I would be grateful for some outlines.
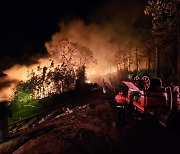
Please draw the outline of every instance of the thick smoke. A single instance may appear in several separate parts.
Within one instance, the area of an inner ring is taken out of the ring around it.
[[[126,34],[116,33],[116,27],[113,25],[104,24],[104,26],[92,23],[93,24],[86,24],[83,20],[79,19],[75,19],[77,20],[73,20],[68,23],[60,23],[60,31],[54,34],[51,41],[62,40],[60,39],[66,38],[71,42],[77,42],[82,45],[88,47],[93,53],[94,58],[97,59],[97,64],[95,67],[87,68],[87,72],[90,73],[95,74],[97,76],[103,75],[109,73],[107,72],[112,72],[116,66],[115,60],[115,53],[122,48],[127,48],[128,42],[132,41],[133,40],[130,36]],[[47,49],[48,52],[49,50],[48,45],[48,41],[45,45]],[[120,25],[122,29],[122,27],[120,24],[119,27]]]
[[[7,100],[5,101],[9,101],[13,99],[14,93],[16,87],[20,81],[25,81],[29,79],[28,76],[32,71],[38,73],[37,70],[38,66],[42,68],[42,67],[46,66],[50,66],[51,62],[49,57],[44,57],[39,59],[38,59],[36,64],[32,64],[27,66],[25,65],[21,65],[17,64],[10,68],[6,70],[4,70],[4,73],[7,74],[6,76],[2,77],[0,77],[0,101]]]
[[[72,42],[77,42],[82,45],[87,47],[93,51],[94,57],[97,61],[98,65],[94,68],[90,69],[97,72],[102,75],[104,71],[109,69],[109,70],[113,69],[116,64],[114,58],[116,52],[122,49],[127,49],[131,50],[131,48],[135,45],[138,35],[138,31],[137,24],[139,24],[138,20],[142,17],[144,8],[143,6],[143,2],[131,1],[126,2],[122,2],[115,0],[108,1],[105,5],[95,9],[91,14],[88,22],[81,19],[75,19],[68,22],[63,22],[63,21],[59,23],[59,31],[52,35],[52,41],[59,40],[66,38]],[[46,46],[48,52],[48,41],[45,46]]]
[[[91,50],[93,51],[94,57],[94,58],[98,60],[98,66],[102,66],[103,65],[105,67],[109,66],[110,62],[111,56],[113,56],[113,53],[116,49],[117,48],[115,44],[111,43],[110,42],[108,34],[99,26],[95,24],[92,24],[86,25],[82,20],[78,19],[79,20],[74,20],[67,24],[60,23],[60,31],[56,33],[52,36],[52,41],[56,40],[57,39],[66,38],[70,41],[73,42],[77,42],[82,45],[87,47]],[[46,42],[46,46],[47,48],[47,44]]]
[[[0,102],[3,101],[8,101],[12,99],[13,97],[13,92],[15,88],[18,83],[18,82],[17,80],[6,75],[7,76],[0,77]]]
[[[44,58],[46,57],[42,58],[38,59],[38,60],[36,64],[32,64],[28,66],[26,65],[21,65],[17,64],[12,67],[11,68],[4,71],[8,76],[9,77],[18,81],[23,81],[21,80],[25,81],[28,80],[28,74],[30,74],[32,70],[33,71],[35,72],[36,71],[38,66],[41,67],[47,66],[51,64],[50,58],[48,57]]]
[[[93,51],[94,58],[97,59],[97,66],[93,68],[88,68],[88,74],[94,74],[98,76],[106,74],[109,72],[115,71],[115,66],[114,59],[115,53],[122,48],[128,48],[133,45],[137,37],[137,31],[136,26],[139,20],[138,16],[143,12],[142,6],[139,7],[140,2],[134,1],[128,2],[130,3],[121,2],[114,0],[108,3],[104,6],[93,10],[87,22],[82,19],[74,19],[68,22],[61,21],[59,24],[59,31],[52,35],[51,41],[61,38],[66,38],[72,42],[79,42],[77,43],[88,48]],[[35,70],[39,65],[43,66],[47,66],[50,62],[49,61],[50,57],[46,57],[48,58],[39,59],[37,64],[33,64],[28,66],[23,65],[15,65],[11,68],[4,71],[7,75],[17,81],[27,80],[28,71]],[[17,82],[11,82],[14,84],[7,85],[3,91],[7,92],[1,92],[0,98],[2,97],[6,98],[6,96],[10,96],[8,93],[9,89],[11,92]],[[46,42],[45,45],[48,52],[48,42]],[[54,61],[53,57],[50,58]]]

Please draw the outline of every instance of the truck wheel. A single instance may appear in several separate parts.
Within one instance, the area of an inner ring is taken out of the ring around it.
[[[137,86],[139,86],[140,78],[139,76],[135,76],[133,80],[134,84]]]
[[[143,81],[144,89],[147,90],[149,89],[150,85],[150,80],[148,76],[143,76],[141,80]]]

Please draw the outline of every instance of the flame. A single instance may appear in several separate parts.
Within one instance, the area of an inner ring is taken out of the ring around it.
[[[95,81],[95,78],[99,77],[101,78],[110,74],[117,72],[117,65],[120,65],[115,63],[114,56],[116,51],[117,51],[122,47],[128,48],[130,50],[127,46],[128,46],[128,41],[132,41],[132,38],[123,36],[125,34],[118,34],[118,37],[116,31],[114,31],[114,28],[108,25],[102,26],[94,24],[88,24],[90,25],[85,24],[82,20],[74,20],[67,24],[60,24],[60,29],[62,30],[52,35],[52,39],[50,43],[46,41],[45,46],[49,54],[46,58],[40,58],[37,64],[33,64],[29,66],[21,65],[16,64],[10,69],[4,71],[8,76],[10,78],[17,81],[25,81],[29,80],[28,75],[32,70],[36,74],[42,74],[42,71],[38,71],[37,68],[38,66],[42,68],[45,67],[50,66],[51,61],[49,59],[53,60],[56,66],[59,64],[61,59],[58,59],[57,55],[49,52],[52,50],[51,42],[59,43],[57,41],[66,38],[71,42],[77,42],[81,45],[93,51],[93,55],[99,65],[87,67],[86,73],[87,77],[87,82],[91,82]],[[35,98],[40,98],[47,97],[51,93],[57,93],[52,89],[54,82],[47,85],[44,82],[45,91],[42,87],[39,91],[34,91]],[[11,98],[11,94],[13,90],[17,84],[17,82],[13,82],[15,83],[3,89],[1,94],[0,99],[3,98],[3,99],[8,97]],[[71,44],[68,46],[61,46],[65,53],[71,48]],[[134,64],[131,65],[131,70],[135,68]],[[141,63],[144,69],[145,63]],[[132,58],[132,64],[134,56],[130,55]],[[120,63],[122,59],[121,60],[118,56]],[[74,54],[72,60],[73,62],[74,58]],[[74,60],[78,63],[80,61]],[[78,56],[76,55],[78,59]],[[122,26],[117,26],[120,27]]]

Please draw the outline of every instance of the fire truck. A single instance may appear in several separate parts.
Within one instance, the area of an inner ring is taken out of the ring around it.
[[[166,127],[171,128],[178,127],[179,129],[180,123],[180,97],[179,86],[171,84],[167,85],[169,86],[164,86],[162,80],[159,78],[154,79],[150,79],[147,75],[142,77],[136,76],[133,80],[132,82],[127,81],[123,81],[123,82],[127,87],[128,85],[128,91],[127,102],[132,104],[136,112],[142,114],[140,115],[149,114],[155,116],[156,116],[160,124]]]

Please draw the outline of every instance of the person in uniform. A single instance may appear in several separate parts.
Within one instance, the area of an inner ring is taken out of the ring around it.
[[[118,120],[121,124],[125,122],[125,108],[126,98],[124,97],[122,92],[120,92],[115,96],[115,100],[118,111]]]

